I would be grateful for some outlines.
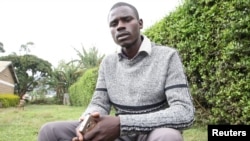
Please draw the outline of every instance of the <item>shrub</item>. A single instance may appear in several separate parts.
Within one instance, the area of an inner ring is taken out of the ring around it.
[[[93,69],[88,69],[78,81],[71,86],[70,86],[69,90],[70,100],[71,105],[76,106],[87,106],[90,101],[94,92],[97,79],[98,73],[98,68],[91,68]]]
[[[16,106],[19,102],[19,98],[20,100],[19,96],[12,94],[0,94],[0,100],[1,106],[5,108],[7,107]]]
[[[185,0],[183,4],[174,11],[144,32],[150,38],[157,43],[174,47],[178,49],[182,57],[196,107],[203,110],[202,114],[210,123],[231,124],[250,124],[250,67],[250,23],[250,5],[249,0],[232,0],[228,1],[218,0]],[[201,120],[204,118],[197,118],[197,120]]]

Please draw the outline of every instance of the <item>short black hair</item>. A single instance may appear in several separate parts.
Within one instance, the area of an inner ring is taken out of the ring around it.
[[[133,10],[137,19],[139,19],[139,14],[136,8],[132,5],[128,3],[122,2],[118,2],[116,3],[111,7],[110,11],[118,7],[123,6],[127,6]]]

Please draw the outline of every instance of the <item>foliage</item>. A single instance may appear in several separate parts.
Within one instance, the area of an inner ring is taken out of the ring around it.
[[[19,56],[14,54],[15,55],[11,55],[5,56],[0,57],[0,60],[7,61],[12,61],[15,71],[19,80],[19,84],[17,84],[17,90],[19,95],[25,94],[28,91],[32,91],[37,85],[40,78],[46,77],[50,75],[52,70],[51,67],[52,66],[49,62],[39,58],[33,55],[26,54],[26,55]]]
[[[95,47],[90,48],[89,52],[88,50],[87,52],[86,50],[82,45],[82,52],[76,49],[74,50],[76,51],[79,58],[79,59],[71,61],[70,63],[74,63],[76,62],[78,63],[78,67],[82,69],[82,70],[91,68],[99,66],[100,63],[104,56],[105,55],[99,55],[98,53],[98,49]]]
[[[33,46],[35,44],[32,42],[27,42],[26,44],[22,44],[19,51],[22,52],[24,52],[24,54],[27,54],[31,51],[30,46]]]
[[[80,78],[78,77],[82,76],[78,82],[77,81],[76,83],[77,79],[73,79],[74,81],[69,85],[67,85],[71,87],[69,94],[70,92],[70,98],[71,104],[76,106],[85,105],[90,101],[96,82],[95,82],[97,78],[97,72],[95,72],[95,68],[99,67],[99,65],[104,56],[105,55],[99,55],[96,47],[92,47],[88,52],[82,45],[82,52],[76,49],[74,50],[76,51],[79,58],[80,59],[73,60],[67,63],[67,65],[71,65],[76,66],[75,69],[74,73],[76,77],[74,78]],[[93,70],[91,69],[94,68]]]
[[[20,98],[18,98],[20,97],[13,94],[0,94],[0,100],[1,106],[5,108],[8,107],[16,106],[18,103]]]
[[[68,88],[78,80],[78,79],[82,74],[81,70],[80,72],[78,66],[72,63],[66,63],[63,61],[61,61],[57,67],[57,68],[54,69],[51,75],[42,81],[40,81],[41,83],[41,85],[47,85],[50,87],[46,89],[52,89],[50,90],[56,91],[56,96],[57,101],[61,104],[63,103],[63,94],[67,92],[68,92]]]
[[[249,0],[232,0],[228,1],[216,0],[185,0],[184,3],[169,15],[145,31],[145,34],[150,38],[157,43],[174,47],[178,49],[183,60],[189,82],[191,87],[191,91],[193,95],[195,104],[197,108],[203,109],[203,117],[207,117],[210,123],[233,124],[250,124],[250,72],[250,23],[250,5]]]
[[[76,106],[83,106],[81,105],[87,106],[90,101],[94,92],[97,79],[98,75],[98,67],[94,68],[92,68],[87,70],[83,75],[76,83],[71,86],[70,86],[69,90],[71,105]]]

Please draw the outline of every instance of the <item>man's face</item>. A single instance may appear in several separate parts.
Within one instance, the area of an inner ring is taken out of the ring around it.
[[[138,38],[140,38],[140,29],[142,29],[142,20],[140,20],[136,18],[136,14],[134,12],[130,7],[126,6],[119,6],[121,7],[114,8],[114,9],[110,11],[108,19],[110,29],[114,42],[123,47],[129,47],[135,43]]]

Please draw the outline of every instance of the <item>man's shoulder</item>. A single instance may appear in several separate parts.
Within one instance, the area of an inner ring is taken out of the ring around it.
[[[118,58],[118,53],[110,53],[112,54],[108,54],[103,58],[107,60],[112,59]]]
[[[119,58],[118,59],[118,54],[116,53],[113,53],[109,54],[105,55],[105,56],[102,61],[102,63],[110,63],[118,60]]]

